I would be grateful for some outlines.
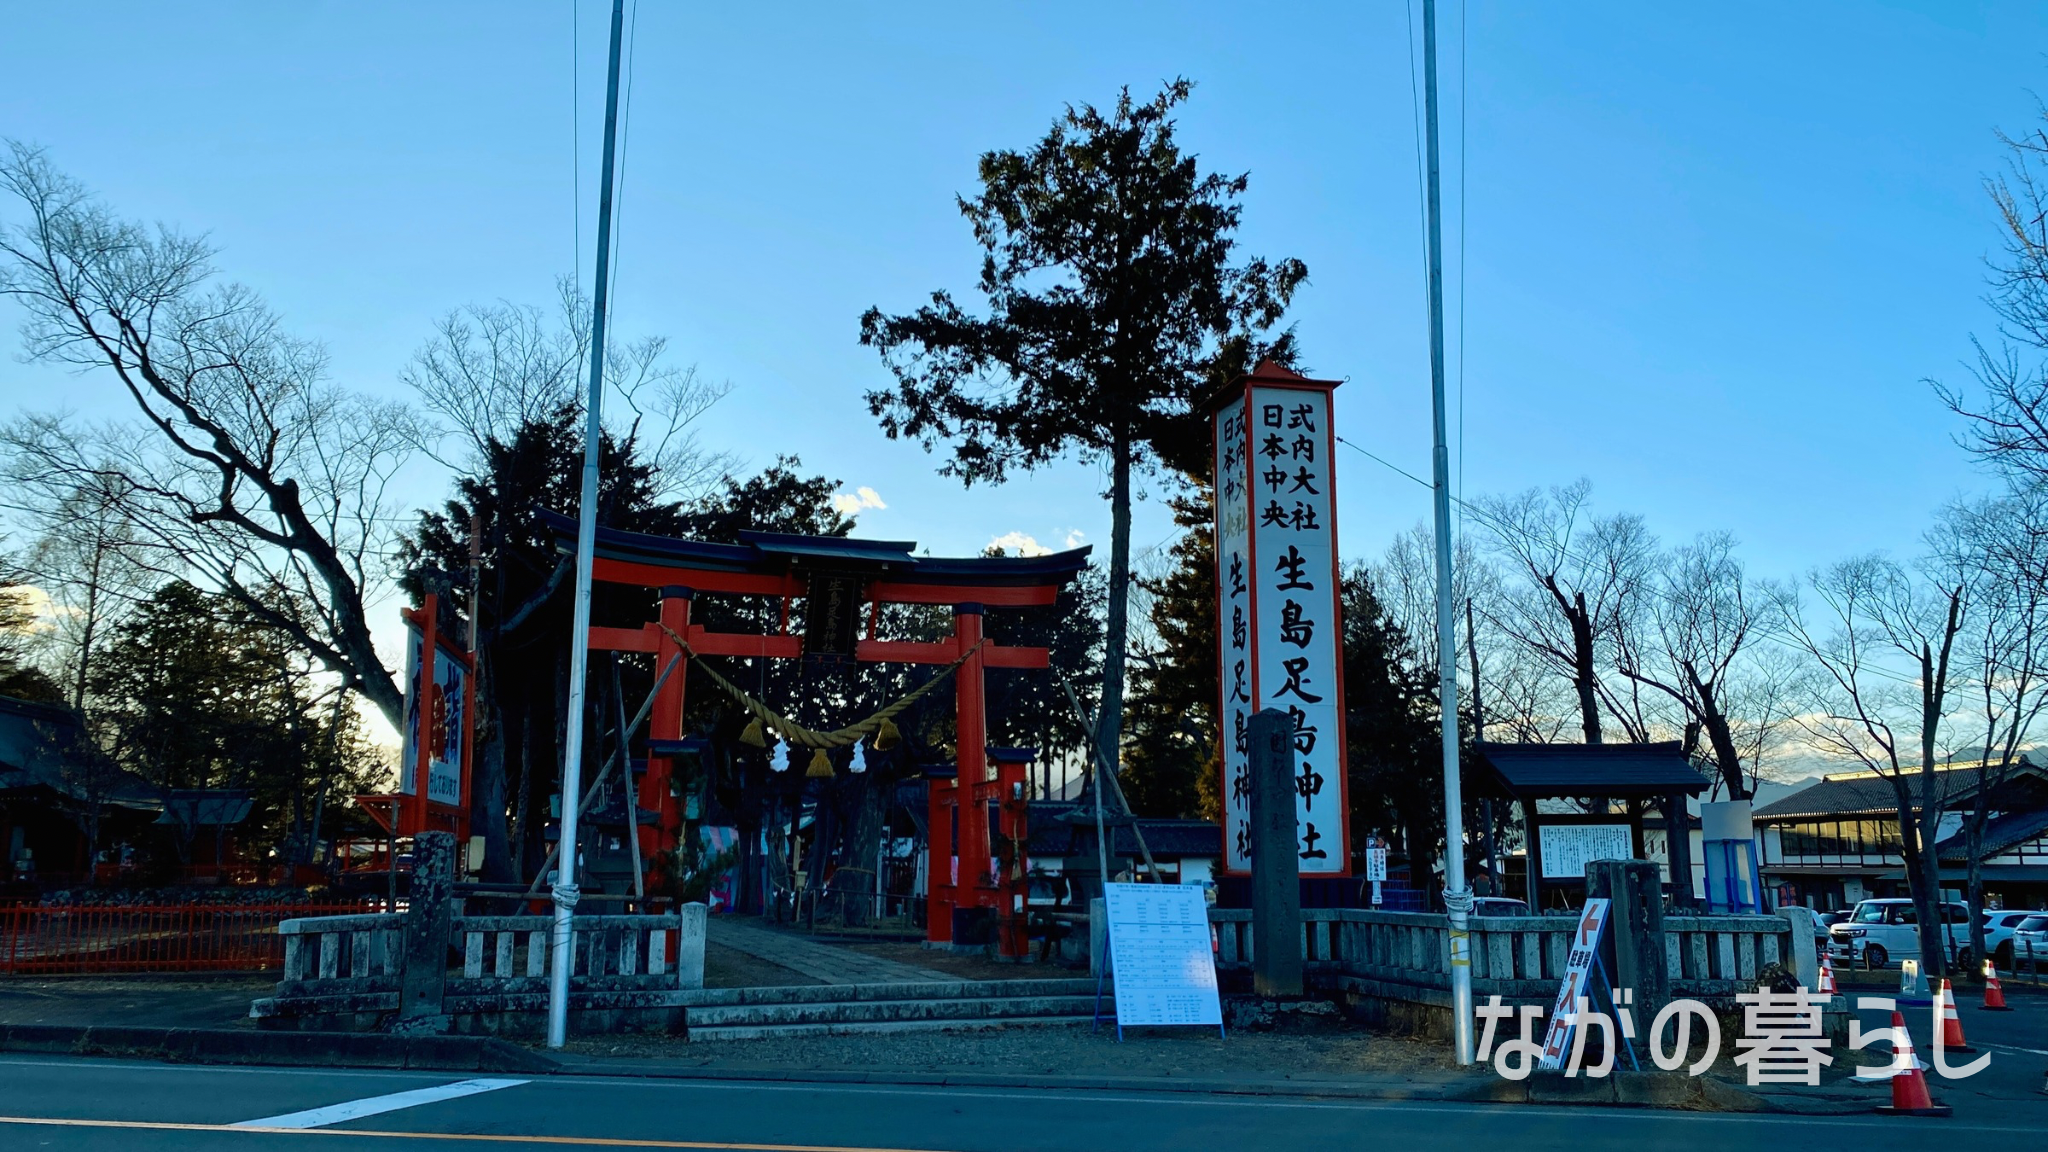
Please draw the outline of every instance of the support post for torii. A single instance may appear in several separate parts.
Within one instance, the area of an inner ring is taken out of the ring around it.
[[[994,884],[991,872],[991,832],[985,809],[973,803],[988,778],[988,764],[983,674],[980,652],[975,651],[956,673],[956,753],[959,814],[958,845],[960,868],[956,891],[960,906],[989,906],[987,897]],[[983,640],[983,607],[979,604],[960,604],[955,607],[955,641],[966,651]]]
[[[653,753],[654,743],[678,741],[682,738],[687,672],[686,664],[661,685],[649,717],[650,752],[639,790],[638,806],[657,814],[658,819],[652,827],[633,826],[640,840],[643,859],[653,861],[679,845],[682,821],[672,785],[674,758]],[[659,619],[664,629],[655,640],[654,667],[666,667],[669,659],[683,654],[674,636],[688,636],[694,592],[690,587],[671,585],[661,588]]]

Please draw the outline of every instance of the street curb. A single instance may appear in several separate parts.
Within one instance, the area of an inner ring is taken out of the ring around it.
[[[0,1051],[44,1055],[141,1057],[177,1063],[342,1067],[445,1071],[552,1073],[559,1070],[559,1062],[543,1054],[491,1037],[387,1035],[383,1034],[111,1026],[16,1025],[0,1025]]]
[[[571,1076],[788,1083],[900,1085],[1051,1090],[1133,1091],[1244,1096],[1323,1097],[1394,1100],[1454,1100],[1464,1098],[1455,1084],[1372,1084],[1346,1080],[1246,1081],[1180,1077],[1031,1075],[995,1072],[990,1073],[690,1067],[664,1063],[568,1057],[558,1063],[556,1074]]]

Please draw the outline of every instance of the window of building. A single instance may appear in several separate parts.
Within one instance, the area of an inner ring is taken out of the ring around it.
[[[1819,825],[1819,853],[1824,856],[1840,856],[1845,851],[1841,834],[1841,824],[1834,822],[1830,822]]]

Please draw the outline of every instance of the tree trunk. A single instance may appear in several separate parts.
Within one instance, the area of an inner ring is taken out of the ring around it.
[[[521,735],[519,749],[519,770],[516,784],[512,785],[512,799],[513,811],[508,836],[510,843],[510,862],[513,874],[520,881],[527,879],[524,869],[530,830],[532,779],[533,715],[528,691],[528,706],[521,709]]]
[[[1942,853],[1935,852],[1935,829],[1942,820],[1942,811],[1921,803],[1921,833],[1919,845],[1919,870],[1921,874],[1921,893],[1926,907],[1921,914],[1921,966],[1930,980],[1948,975],[1948,922],[1942,900]]]
[[[1684,671],[1691,681],[1698,705],[1700,723],[1706,735],[1729,800],[1746,800],[1750,796],[1739,753],[1735,746],[1727,716],[1722,710],[1713,685],[1702,681],[1695,672],[1691,663],[1687,661]]]
[[[83,720],[85,695],[87,688],[90,658],[98,622],[98,606],[100,594],[100,572],[104,553],[103,548],[95,550],[90,570],[82,632],[78,654],[78,665],[74,689],[73,706]]]
[[[1983,794],[1980,789],[1977,803],[1965,826],[1966,861],[1967,873],[1965,896],[1969,913],[1969,948],[1975,972],[1964,971],[1957,974],[1965,977],[1982,973],[1984,964],[1990,959],[1985,931],[1983,885],[1981,870],[1983,818],[1986,812]]]
[[[1938,934],[1929,928],[1938,928],[1938,908],[1928,886],[1923,864],[1923,831],[1916,814],[1904,775],[1893,778],[1896,806],[1899,820],[1902,861],[1919,931],[1920,959],[1923,972],[1929,979],[1939,978],[1942,952],[1938,944]]]
[[[1107,609],[1102,690],[1097,733],[1100,761],[1114,771],[1120,760],[1126,664],[1131,517],[1131,447],[1127,433],[1120,431],[1112,446],[1112,526],[1107,595]]]
[[[1581,709],[1584,740],[1588,744],[1603,743],[1597,692],[1597,678],[1593,629],[1582,593],[1575,593],[1569,617],[1574,646],[1574,682]]]

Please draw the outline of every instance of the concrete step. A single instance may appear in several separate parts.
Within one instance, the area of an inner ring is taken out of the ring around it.
[[[961,981],[757,987],[694,990],[688,994],[691,1006],[713,1006],[878,1001],[961,999],[1093,995],[1096,981],[1087,977],[986,981]]]
[[[868,1022],[830,1022],[795,1024],[704,1027],[691,1026],[686,1039],[692,1043],[712,1041],[984,1030],[1011,1027],[1069,1027],[1093,1023],[1092,1015],[937,1020],[936,1019]],[[1114,1016],[1106,1016],[1106,1026],[1114,1026]]]
[[[1091,995],[963,997],[691,1006],[687,1011],[687,1025],[693,1034],[700,1028],[834,1024],[893,1023],[924,1021],[1006,1020],[1092,1014],[1095,1001]],[[1113,1006],[1113,1000],[1104,996],[1105,1008]]]

